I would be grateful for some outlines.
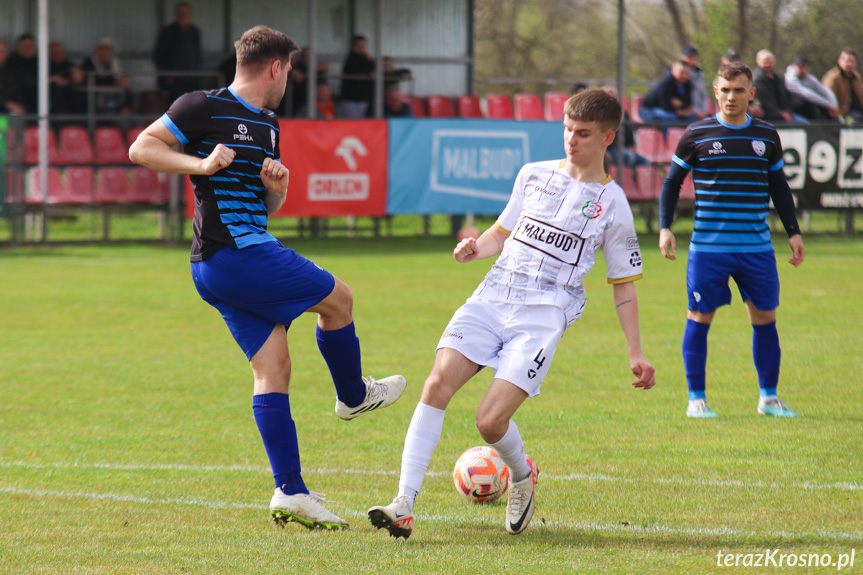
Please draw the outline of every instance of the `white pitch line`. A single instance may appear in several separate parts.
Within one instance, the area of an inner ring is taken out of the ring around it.
[[[579,481],[589,482],[652,483],[696,486],[701,487],[729,487],[745,489],[760,489],[764,488],[818,490],[832,489],[842,491],[863,491],[863,483],[853,482],[822,483],[812,482],[783,483],[777,482],[745,482],[737,480],[707,480],[680,478],[654,478],[646,479],[609,476],[602,474],[585,474],[575,473],[560,475],[542,473],[543,480],[570,482]],[[235,465],[231,466],[174,464],[126,464],[104,463],[35,463],[20,461],[0,462],[0,467],[18,467],[39,469],[54,468],[70,468],[142,471],[240,472],[256,473],[263,472],[270,472],[270,468],[265,466]],[[303,471],[309,474],[330,474],[388,476],[398,476],[398,470],[386,470],[327,468],[310,468]],[[429,471],[427,477],[442,477],[451,475],[451,472]]]
[[[535,519],[534,524],[537,528],[548,527],[570,529],[580,531],[701,536],[748,537],[768,537],[772,539],[784,539],[795,540],[808,537],[816,537],[833,540],[863,542],[863,534],[821,531],[813,533],[799,533],[783,531],[763,533],[729,528],[678,528],[661,525],[607,524],[591,522],[558,522]],[[268,505],[230,502],[209,501],[200,499],[154,498],[106,493],[93,493],[0,487],[0,493],[40,497],[52,497],[93,500],[105,500],[123,503],[133,503],[149,505],[179,505],[205,507],[215,509],[268,509]],[[463,516],[416,514],[417,522],[445,523],[452,524],[466,521]],[[470,521],[494,526],[500,522],[498,518],[473,517]],[[340,514],[353,517],[366,518],[366,511],[346,510]]]

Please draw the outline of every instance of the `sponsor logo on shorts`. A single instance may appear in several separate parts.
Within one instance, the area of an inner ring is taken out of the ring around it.
[[[636,250],[640,249],[639,243],[637,237],[628,237],[626,240],[626,249],[631,250]]]
[[[464,337],[461,331],[457,329],[454,329],[449,331],[445,331],[442,336],[442,339],[449,338],[454,338],[462,340]]]
[[[642,258],[639,251],[633,251],[630,256],[630,263],[632,267],[638,267],[642,265]]]
[[[698,292],[693,292],[693,296],[696,302],[700,302],[702,298],[701,294]]]

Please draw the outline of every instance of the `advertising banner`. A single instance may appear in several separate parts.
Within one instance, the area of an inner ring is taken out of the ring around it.
[[[387,185],[387,121],[381,120],[339,121],[292,120],[280,122],[280,146],[282,163],[291,171],[287,202],[275,216],[296,217],[371,216],[385,216]]]
[[[863,208],[863,128],[842,127],[835,125],[800,125],[798,126],[777,128],[784,150],[785,174],[799,209],[840,208]]]
[[[468,213],[494,215],[501,212],[509,198],[518,171],[525,163],[564,157],[562,124],[554,122],[427,119],[394,119],[389,121],[389,194],[387,204],[387,214],[463,214]]]

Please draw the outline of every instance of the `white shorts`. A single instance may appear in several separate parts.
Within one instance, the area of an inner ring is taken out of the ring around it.
[[[505,380],[523,389],[531,398],[539,394],[540,386],[550,366],[558,344],[566,328],[566,318],[562,309],[549,305],[535,305],[513,304],[471,297],[457,310],[444,331],[437,348],[450,348],[459,352],[472,362],[493,368],[497,378]]]

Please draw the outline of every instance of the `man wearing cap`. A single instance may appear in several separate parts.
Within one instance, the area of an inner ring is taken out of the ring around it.
[[[863,122],[863,80],[856,70],[858,57],[856,51],[849,47],[843,47],[837,62],[837,66],[828,71],[822,78],[822,83],[836,95],[840,115],[856,123]]]
[[[690,70],[689,77],[692,90],[691,94],[693,111],[698,118],[702,119],[710,115],[710,99],[707,93],[704,71],[699,65],[700,61],[700,55],[697,49],[692,46],[686,46],[681,52],[680,60],[686,62],[689,66]]]
[[[810,72],[809,60],[802,56],[797,56],[787,68],[785,74],[786,87],[792,95],[796,97],[797,102],[793,106],[793,111],[812,121],[824,120],[828,121],[838,119],[839,113],[838,102],[835,94],[818,81]]]
[[[106,88],[115,88],[115,90],[101,90],[96,96],[96,112],[104,114],[129,114],[131,98],[128,90],[129,80],[123,73],[122,67],[119,61],[114,55],[114,46],[111,37],[103,37],[98,42],[91,56],[87,57],[81,65],[81,69],[86,75],[94,74],[94,82],[97,87]]]

